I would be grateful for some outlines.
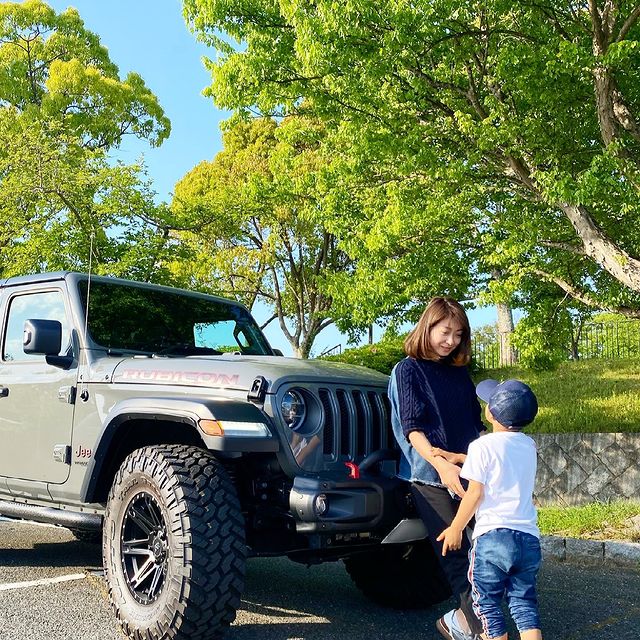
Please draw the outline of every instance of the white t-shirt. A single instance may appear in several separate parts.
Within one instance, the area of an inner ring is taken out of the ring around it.
[[[537,513],[532,500],[536,474],[537,458],[535,442],[528,436],[521,432],[495,432],[480,437],[469,445],[467,457],[461,471],[461,477],[484,484],[484,494],[476,513],[476,522],[473,534],[474,539],[492,529],[507,528],[525,532],[540,538],[540,533],[537,524]]]

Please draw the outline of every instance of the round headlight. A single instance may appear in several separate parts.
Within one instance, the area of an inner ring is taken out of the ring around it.
[[[306,413],[306,407],[305,402],[302,396],[299,392],[292,390],[288,390],[284,395],[282,399],[280,408],[281,414],[286,424],[294,431],[301,425],[304,420]]]

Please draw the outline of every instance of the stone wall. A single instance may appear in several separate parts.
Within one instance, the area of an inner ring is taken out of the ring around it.
[[[580,505],[588,502],[630,498],[640,500],[640,433],[590,433],[586,434],[531,434],[538,446],[538,472],[536,482],[535,498],[538,505]]]

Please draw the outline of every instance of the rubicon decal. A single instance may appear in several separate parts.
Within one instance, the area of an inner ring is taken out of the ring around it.
[[[239,374],[229,375],[215,372],[197,371],[177,371],[134,369],[125,369],[116,376],[116,380],[131,381],[164,382],[168,383],[219,386],[225,387],[238,385],[239,381]]]

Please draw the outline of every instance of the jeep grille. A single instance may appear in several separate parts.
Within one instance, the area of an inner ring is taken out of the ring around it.
[[[337,459],[345,457],[355,460],[360,460],[373,451],[386,448],[393,448],[395,444],[390,425],[390,406],[387,394],[381,391],[322,387],[318,391],[324,411],[324,427],[322,433],[324,455]]]

